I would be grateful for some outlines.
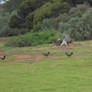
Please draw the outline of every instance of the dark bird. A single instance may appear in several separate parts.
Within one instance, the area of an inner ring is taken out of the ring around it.
[[[49,56],[50,52],[46,53],[43,53],[44,56]]]
[[[73,54],[73,52],[69,53],[65,52],[65,55],[69,57],[71,57]]]
[[[1,60],[5,60],[6,58],[6,56],[2,56],[4,57],[0,57]]]
[[[67,41],[67,44],[71,44],[72,42],[72,40]]]

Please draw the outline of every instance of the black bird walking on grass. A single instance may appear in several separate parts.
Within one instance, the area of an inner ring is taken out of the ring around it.
[[[65,52],[65,55],[69,57],[71,57],[73,54],[73,52],[69,53]]]
[[[50,52],[46,53],[43,53],[44,56],[49,56]]]
[[[0,57],[1,60],[5,60],[6,58],[6,56],[2,56],[4,57]]]

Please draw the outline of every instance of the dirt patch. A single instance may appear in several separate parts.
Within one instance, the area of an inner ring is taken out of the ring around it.
[[[30,59],[28,58],[32,58],[33,55],[13,55],[13,57],[17,57],[15,58],[19,60],[22,59],[27,59],[27,58]]]
[[[29,60],[35,61],[39,61],[39,60],[47,58],[48,57],[46,57],[41,54],[20,54],[18,55],[17,53],[16,55],[12,55],[12,57],[15,57],[15,60],[6,62],[6,64],[9,64],[17,62],[18,63],[25,63],[23,62],[27,63],[25,62]]]
[[[30,62],[31,63],[32,62],[39,61],[43,59],[49,58],[51,56],[44,56],[43,54],[39,53],[35,53],[31,54],[16,54],[9,56],[8,55],[5,61],[2,62],[6,64],[19,63],[25,63]],[[10,59],[13,58],[15,60],[8,60],[10,57]],[[8,59],[7,60],[7,58],[8,58]]]
[[[0,39],[0,42],[3,43],[4,43],[10,40],[11,39]]]
[[[88,40],[88,42],[92,42],[92,40]]]
[[[36,55],[36,57],[35,58],[39,60],[40,60],[48,57],[41,55]]]
[[[4,53],[4,51],[0,51],[0,55],[3,55]]]
[[[44,59],[46,57],[41,54],[31,54],[23,55],[25,54],[21,54],[19,55],[13,55],[14,58],[15,56],[17,60],[28,59],[33,59],[31,58],[40,59]]]

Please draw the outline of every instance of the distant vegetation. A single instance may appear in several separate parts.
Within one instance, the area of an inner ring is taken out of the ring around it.
[[[25,1],[23,0],[11,0],[7,1],[7,3],[2,4],[4,5],[0,5],[0,37],[3,36],[7,37],[5,36],[11,36],[15,35],[15,33],[13,34],[12,30],[13,32],[15,29],[13,31],[8,25],[8,24],[10,16],[12,16],[12,14],[16,14],[17,9],[22,1]],[[18,34],[17,32],[19,31],[15,32]],[[18,28],[18,30],[19,30],[19,29]],[[10,35],[10,34],[11,34],[12,35]]]
[[[30,32],[24,35],[15,37],[11,40],[6,43],[6,46],[11,46],[18,47],[31,46],[39,45],[44,44],[55,42],[57,40],[58,34],[56,31],[52,30],[47,30],[49,31],[38,32],[32,33],[34,32]],[[62,36],[61,34],[61,38],[62,40]]]
[[[65,33],[70,35],[72,39],[77,40],[87,40],[92,39],[91,34],[92,36],[92,30],[91,32],[92,26],[92,6],[92,0],[56,0],[9,0],[8,2],[1,6],[0,7],[0,36],[6,37],[7,36],[18,36],[18,40],[19,38],[18,34],[19,35],[24,35],[24,36],[29,33],[33,34],[32,35],[36,33],[36,34],[40,34],[40,32],[43,32],[49,30],[57,30],[54,32],[59,33],[57,32]],[[35,37],[33,38],[34,40],[35,38]],[[30,39],[31,41],[32,39],[32,38]],[[14,41],[13,43],[16,41],[12,40]],[[46,41],[42,42],[45,43],[45,42]],[[57,35],[56,37],[58,38]]]

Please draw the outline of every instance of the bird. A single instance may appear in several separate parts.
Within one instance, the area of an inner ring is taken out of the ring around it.
[[[5,60],[6,58],[6,56],[2,56],[4,57],[0,57],[1,60]]]
[[[50,52],[46,53],[43,53],[44,56],[49,56]]]
[[[65,52],[65,55],[69,57],[71,57],[73,54],[73,52],[69,53]]]

